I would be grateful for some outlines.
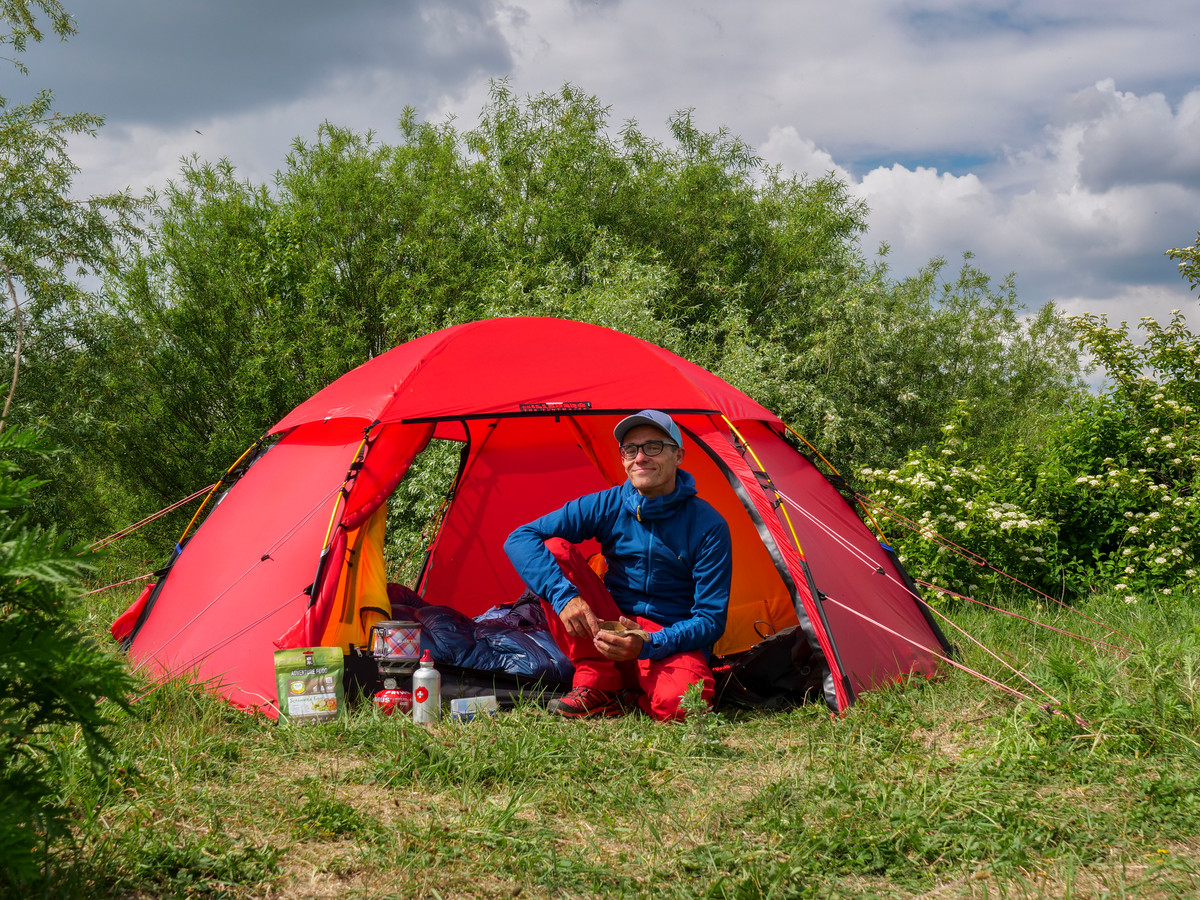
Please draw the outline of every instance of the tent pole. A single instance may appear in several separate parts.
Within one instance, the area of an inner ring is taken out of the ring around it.
[[[739,441],[743,444],[760,471],[767,479],[772,491],[780,501],[778,506],[788,526],[794,544],[802,561],[806,558],[790,516],[787,511],[786,505],[782,501],[782,496],[776,491],[768,473],[749,443],[726,416],[722,414],[722,419]]]
[[[311,609],[317,602],[322,581],[326,570],[332,535],[336,524],[338,511],[349,494],[348,484],[357,477],[364,450],[370,438],[370,432],[378,422],[374,422],[364,430],[364,436],[354,454],[340,489],[337,493],[324,539],[316,573],[310,589],[309,609]]]
[[[262,436],[246,449],[211,488],[185,528],[176,544],[181,546],[188,534],[196,523],[212,497],[225,485],[231,481],[230,477],[247,457],[258,449],[271,435],[267,434]]]

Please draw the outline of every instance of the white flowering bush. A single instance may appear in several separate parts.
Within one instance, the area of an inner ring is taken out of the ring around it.
[[[1071,319],[1082,343],[1105,369],[1110,385],[1098,396],[1082,396],[1041,434],[1036,448],[989,448],[982,454],[957,436],[968,413],[963,406],[935,449],[911,454],[903,466],[890,470],[866,468],[858,473],[859,488],[876,502],[914,521],[919,531],[884,525],[912,575],[970,595],[994,595],[999,587],[1013,584],[949,546],[948,540],[1038,590],[1072,599],[1088,591],[1116,595],[1131,603],[1150,592],[1165,599],[1200,589],[1200,557],[1195,538],[1200,529],[1200,343],[1177,310],[1165,327],[1149,316],[1141,321],[1146,340],[1135,346],[1124,327],[1110,328],[1103,317],[1084,316]]]
[[[1149,591],[1166,596],[1200,587],[1198,551],[1195,540],[1200,523],[1200,416],[1200,340],[1187,329],[1183,315],[1177,309],[1166,326],[1147,316],[1140,319],[1145,341],[1135,346],[1124,327],[1111,328],[1103,317],[1083,316],[1072,320],[1083,346],[1090,349],[1105,368],[1111,386],[1094,404],[1089,419],[1064,430],[1061,446],[1073,451],[1069,463],[1078,486],[1100,490],[1119,500],[1119,507],[1103,510],[1112,519],[1096,549],[1094,573],[1096,586],[1132,596]]]
[[[858,482],[870,504],[879,508],[876,517],[912,576],[970,596],[990,597],[1013,593],[1013,577],[1044,591],[1057,591],[1062,581],[1063,558],[1059,546],[1057,523],[1040,513],[1027,470],[1032,463],[1019,448],[1009,455],[1005,466],[971,461],[967,442],[958,436],[967,411],[961,405],[955,421],[943,427],[944,435],[934,451],[913,453],[899,469],[861,469]],[[884,517],[886,509],[909,521],[909,527]]]

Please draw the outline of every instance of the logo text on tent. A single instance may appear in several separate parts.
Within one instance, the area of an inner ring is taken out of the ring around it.
[[[522,403],[519,408],[521,412],[555,412],[588,410],[592,408],[591,401],[554,401],[538,403]]]

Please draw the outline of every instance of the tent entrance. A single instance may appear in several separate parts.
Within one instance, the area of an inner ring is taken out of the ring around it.
[[[604,445],[597,438],[606,419],[540,416],[469,420],[461,424],[467,431],[467,448],[451,502],[417,589],[426,603],[450,606],[473,617],[499,604],[514,602],[526,590],[501,548],[511,530],[585,493],[605,489],[625,478],[616,460],[603,472],[601,457],[591,448]]]
[[[441,528],[442,520],[453,498],[454,489],[462,468],[465,444],[458,440],[433,438],[414,459],[407,474],[387,500],[388,524],[384,550],[388,581],[411,586],[419,582],[428,563],[430,552]]]
[[[507,535],[515,528],[583,494],[623,484],[626,472],[613,448],[612,429],[624,412],[582,415],[478,416],[430,423],[433,436],[413,459],[404,478],[367,524],[348,535],[346,560],[329,627],[340,626],[336,641],[329,629],[322,643],[363,644],[380,608],[404,619],[416,614],[387,604],[389,583],[393,602],[403,595],[423,609],[448,610],[437,628],[452,629],[499,607],[516,603],[527,590],[501,550]],[[794,589],[761,537],[761,526],[739,492],[745,488],[704,442],[728,440],[706,413],[675,414],[687,432],[685,467],[696,479],[700,495],[715,506],[730,525],[736,556],[727,631],[714,649],[717,656],[736,660],[761,643],[765,648],[752,657],[769,663],[782,653],[797,664],[786,668],[806,674],[822,665],[802,638],[797,642],[787,637],[798,623]],[[768,670],[737,664],[737,671],[745,673],[747,694],[789,695],[795,701],[805,698],[808,684],[770,685]],[[354,591],[360,599],[358,616],[351,615]],[[601,549],[590,541],[581,548],[589,555]],[[399,585],[416,589],[408,596]]]
[[[462,421],[469,443],[454,495],[418,589],[427,603],[449,605],[473,617],[499,603],[513,602],[525,589],[500,549],[511,530],[584,494],[624,483],[625,471],[613,448],[612,429],[624,411],[608,415],[492,418]],[[715,650],[718,656],[746,651],[765,636],[798,624],[793,594],[759,535],[759,530],[719,462],[695,441],[689,440],[683,466],[694,476],[701,496],[719,510],[731,527],[735,556],[729,623]],[[707,414],[676,414],[679,422],[700,427],[713,439],[713,428]],[[599,546],[587,545],[585,555],[597,551]]]

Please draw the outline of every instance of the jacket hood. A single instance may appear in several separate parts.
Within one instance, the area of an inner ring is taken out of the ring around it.
[[[627,481],[624,486],[624,503],[627,509],[641,521],[660,519],[672,515],[678,507],[697,494],[694,478],[683,469],[677,469],[676,474],[676,485],[673,491],[665,495],[649,498],[644,497]]]

